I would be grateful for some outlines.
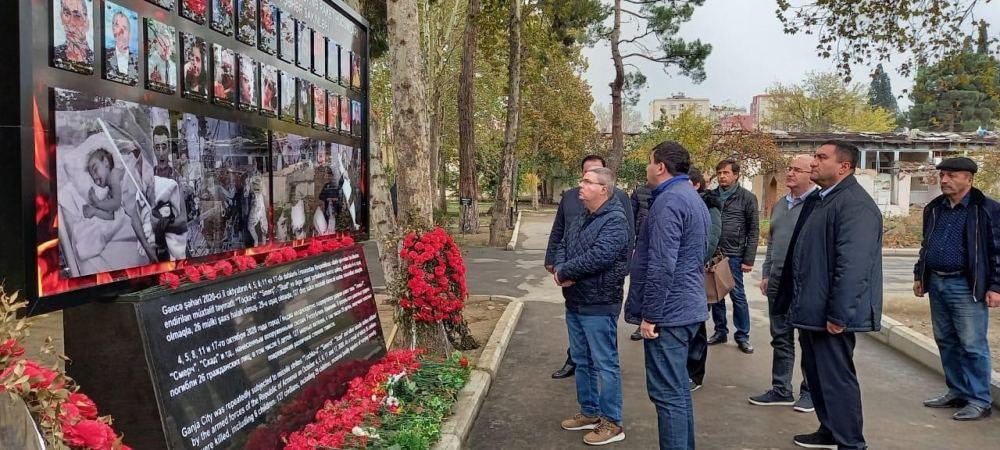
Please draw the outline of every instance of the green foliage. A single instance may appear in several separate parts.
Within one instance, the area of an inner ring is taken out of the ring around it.
[[[878,64],[870,85],[868,93],[868,104],[873,107],[879,107],[887,111],[894,113],[898,113],[898,107],[896,99],[892,92],[891,82],[887,74],[884,70],[882,64]]]
[[[847,83],[834,73],[808,73],[803,83],[788,85],[777,84],[768,89],[772,104],[768,109],[764,122],[771,128],[787,131],[810,132],[834,132],[838,131],[877,132],[891,131],[897,127],[895,114],[888,110],[870,105],[861,85]]]
[[[977,53],[968,48],[949,56],[932,65],[920,68],[910,97],[913,102],[913,106],[910,111],[910,126],[914,128],[943,131],[975,131],[981,126],[987,129],[993,128],[993,121],[1000,117],[1000,63],[990,55]]]

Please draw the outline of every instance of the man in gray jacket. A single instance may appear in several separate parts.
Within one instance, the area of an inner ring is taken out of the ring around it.
[[[775,313],[788,313],[788,321],[799,330],[802,349],[802,364],[820,425],[815,433],[794,436],[794,442],[801,447],[863,450],[868,448],[863,435],[861,394],[853,359],[855,332],[879,331],[882,306],[882,215],[874,201],[853,175],[860,156],[858,147],[843,141],[826,141],[815,151],[811,178],[821,189],[807,198],[792,234],[775,305]]]
[[[762,270],[762,279],[759,286],[762,294],[768,297],[771,344],[773,349],[772,368],[772,388],[763,394],[748,399],[751,404],[762,406],[794,406],[795,411],[810,412],[814,410],[806,380],[801,381],[799,401],[794,400],[791,384],[794,370],[795,358],[794,328],[788,323],[786,315],[774,314],[774,302],[781,280],[781,274],[792,233],[802,210],[802,206],[806,198],[815,191],[816,185],[810,180],[812,156],[800,155],[793,158],[786,170],[785,186],[789,189],[789,193],[777,201],[772,210],[766,257]]]

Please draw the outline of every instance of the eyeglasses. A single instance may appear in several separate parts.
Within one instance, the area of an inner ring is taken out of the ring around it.
[[[789,166],[790,167],[786,167],[786,172],[793,172],[803,174],[809,174],[813,171],[811,170],[798,168]]]
[[[593,181],[584,178],[579,180],[579,184],[582,185],[594,185],[605,186],[602,183]]]

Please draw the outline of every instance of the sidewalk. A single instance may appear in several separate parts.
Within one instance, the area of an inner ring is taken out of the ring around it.
[[[504,289],[496,294],[519,296],[528,303],[467,444],[471,448],[522,449],[584,448],[581,433],[562,431],[557,422],[577,411],[573,379],[553,380],[548,376],[563,363],[567,341],[561,295],[541,267],[551,216],[526,214],[522,220],[521,241],[518,251],[493,254],[478,249],[467,256],[472,293],[480,293],[482,289]],[[946,389],[940,376],[867,336],[859,336],[855,359],[863,391],[866,436],[872,449],[968,449],[995,448],[1000,439],[999,419],[994,417],[979,423],[959,423],[950,419],[951,410],[934,410],[921,407],[921,400]],[[697,443],[701,449],[793,449],[792,435],[814,431],[818,425],[814,414],[795,413],[790,407],[760,407],[747,404],[746,396],[761,393],[769,386],[771,355],[762,295],[751,295],[753,329],[751,335],[757,352],[750,356],[741,354],[732,342],[711,349],[704,388],[694,393]],[[623,375],[625,441],[611,448],[656,448],[656,413],[645,390],[642,344],[627,340],[634,326],[619,323],[619,344]],[[754,284],[759,277],[755,272],[747,284]],[[795,383],[802,379],[796,370]]]

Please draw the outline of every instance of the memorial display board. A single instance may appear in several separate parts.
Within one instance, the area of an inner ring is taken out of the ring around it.
[[[16,256],[0,259],[8,290],[21,290],[31,302],[31,314],[60,309],[83,301],[112,297],[152,286],[158,273],[260,250],[288,239],[301,239],[332,232],[349,232],[358,240],[368,239],[367,47],[368,25],[357,13],[335,0],[18,0],[1,19],[17,37],[0,43],[0,87],[11,97],[0,110],[0,137],[10,148],[0,156],[0,191],[17,212],[0,217],[0,245]],[[280,201],[308,204],[307,220],[270,214],[278,205],[273,189],[280,183],[304,185],[310,172],[317,188],[282,191],[299,197]],[[311,143],[311,152],[296,169],[275,160],[273,140],[297,135]],[[344,165],[332,156],[334,149],[348,148]],[[295,172],[291,178],[275,179],[275,169]],[[319,198],[325,187],[340,198]],[[72,295],[85,288],[87,295]]]

